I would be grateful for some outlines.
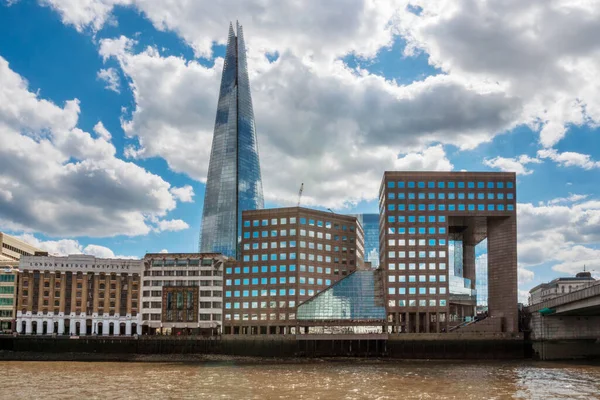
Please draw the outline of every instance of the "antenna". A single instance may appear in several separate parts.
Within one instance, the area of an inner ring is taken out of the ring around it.
[[[304,185],[302,182],[299,190],[298,197],[297,207],[301,206],[300,205],[302,195],[303,191],[303,185]]]

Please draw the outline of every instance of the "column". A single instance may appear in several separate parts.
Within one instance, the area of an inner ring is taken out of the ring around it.
[[[64,317],[59,316],[58,325],[58,335],[64,335],[65,327],[65,317],[63,316]]]
[[[77,321],[73,318],[70,319],[69,334],[73,336],[76,335],[76,325]]]
[[[437,311],[435,315],[436,317],[436,333],[440,333],[440,313],[438,312]]]
[[[82,319],[81,321],[80,319],[80,331],[79,336],[86,336],[87,332],[87,323],[86,319]]]
[[[22,325],[22,320],[18,318],[17,317],[16,322],[15,320],[16,326],[14,330],[19,334],[23,333],[22,331],[21,333]]]
[[[426,333],[430,333],[430,315],[429,311],[426,311],[425,316],[425,331]]]
[[[16,277],[17,281],[17,286],[15,294],[16,299],[15,303],[16,303],[15,311],[14,315],[16,315],[16,311],[22,309],[23,289],[23,279],[24,273],[17,273]]]
[[[83,273],[82,276],[82,281],[81,302],[81,313],[86,314],[87,316],[88,312],[87,307],[88,295],[88,291],[89,277],[87,273]]]
[[[40,271],[39,275],[38,294],[38,302],[37,307],[38,313],[42,312],[43,308],[44,280],[44,271]]]
[[[46,334],[48,335],[52,335],[54,332],[54,320],[52,319],[48,319],[47,326],[47,330]]]
[[[488,218],[487,224],[488,240],[488,300],[489,316],[499,318],[503,318],[505,331],[514,333],[518,332],[517,287],[517,270],[516,215],[506,218],[499,219]]]
[[[104,284],[105,286],[103,303],[104,313],[105,314],[109,315],[110,313],[110,274],[105,274]]]
[[[93,314],[98,315],[99,309],[99,289],[100,275],[94,272],[93,279]]]
[[[116,282],[115,303],[115,315],[120,315],[121,289],[122,291],[121,284],[121,278],[120,274],[116,274]]]
[[[25,320],[26,322],[25,334],[30,335],[32,334],[32,320],[29,318],[28,318]]]
[[[132,287],[133,279],[132,275],[128,275],[127,280],[127,305],[126,312],[128,316],[130,316],[132,312]]]
[[[29,271],[28,276],[28,295],[27,308],[27,312],[32,313],[33,309],[33,300],[34,280],[34,275],[32,271]]]
[[[36,332],[34,332],[38,335],[42,335],[43,333],[43,319],[37,319],[36,322],[37,327],[36,328]]]
[[[127,322],[126,320],[126,330],[125,332],[126,336],[131,336],[132,332],[132,322],[128,320]]]
[[[137,323],[136,327],[137,327],[136,331],[137,335],[141,335],[142,333],[142,327],[141,323]]]
[[[108,319],[104,318],[101,319],[102,323],[102,335],[104,336],[108,336],[109,334],[110,326],[110,322]]]
[[[54,271],[51,271],[50,274],[49,284],[49,288],[48,293],[49,291],[48,302],[48,314],[50,314],[54,315],[54,297],[55,288],[56,276]]]
[[[405,333],[410,333],[410,324],[409,313],[407,312],[405,312],[405,329]]]
[[[62,272],[60,278],[60,287],[59,310],[59,314],[65,315],[66,305],[66,296],[67,290],[66,286],[67,280],[67,276],[68,272]],[[71,297],[72,305],[72,309],[74,305],[73,306],[74,297]],[[74,283],[73,278],[72,280],[71,279],[73,285]],[[64,330],[63,328],[63,332],[64,334]],[[63,325],[64,327],[64,322]]]

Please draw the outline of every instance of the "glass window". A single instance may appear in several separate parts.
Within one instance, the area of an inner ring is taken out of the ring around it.
[[[512,204],[508,204],[510,205],[507,205],[507,209],[508,211],[512,211],[514,210],[514,206]]]
[[[487,210],[490,211],[494,211],[494,205],[492,204],[488,204],[487,206]]]
[[[395,182],[393,181],[388,181],[388,185],[387,183],[388,188],[395,188]]]
[[[507,182],[507,183],[506,187],[510,189],[511,188],[513,188],[513,182]]]
[[[421,181],[419,182],[418,183],[418,188],[425,188],[425,182]]]
[[[481,181],[477,182],[477,188],[481,188],[480,189],[485,187],[485,183]]]
[[[484,204],[478,204],[477,209],[479,211],[484,211],[485,209]]]

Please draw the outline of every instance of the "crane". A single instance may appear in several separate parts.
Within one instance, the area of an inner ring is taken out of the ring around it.
[[[303,183],[301,183],[301,184],[298,195],[298,200],[297,205],[299,208],[300,204],[303,191]]]

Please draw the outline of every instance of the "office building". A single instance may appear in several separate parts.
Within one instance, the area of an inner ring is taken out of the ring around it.
[[[173,334],[177,335],[198,334],[217,334],[220,330],[222,322],[223,272],[225,265],[229,265],[227,258],[219,254],[209,253],[153,253],[145,255],[142,288],[142,318],[143,332],[150,334]]]
[[[88,255],[70,255],[66,257],[44,256],[22,256],[19,265],[19,276],[16,329],[20,334],[77,335],[124,335],[141,334],[141,319],[139,299],[143,265],[141,260],[119,259],[103,259]]]
[[[354,214],[363,229],[364,233],[365,252],[364,261],[371,263],[371,268],[378,268],[380,256],[379,249],[379,222],[380,218],[379,214],[372,213],[370,214]]]
[[[14,324],[16,313],[16,301],[18,272],[18,268],[20,257],[26,255],[32,255],[43,251],[20,240],[4,233],[0,232],[0,332],[15,330]]]
[[[364,246],[363,232],[355,217],[297,207],[247,211],[243,213],[243,225],[241,247],[241,258],[236,266],[225,268],[224,303],[224,334],[275,334],[296,333],[298,324],[296,313],[299,305],[363,266]]]
[[[263,191],[256,132],[248,75],[245,46],[242,27],[237,24],[237,35],[230,24],[228,41],[220,89],[204,202],[200,241],[200,251],[204,253],[220,253],[228,257],[238,258],[237,246],[240,240],[242,212],[246,210],[262,209],[264,205],[263,198]]]
[[[427,172],[385,172],[380,189],[380,209],[382,232],[380,238],[381,266],[386,274],[385,290],[389,330],[393,332],[439,332],[453,329],[474,316],[476,303],[475,281],[475,245],[487,237],[488,257],[488,319],[477,323],[491,332],[514,332],[518,331],[517,318],[516,190],[514,173]]]
[[[543,283],[532,288],[529,292],[529,305],[535,304],[561,296],[584,288],[592,285],[596,283],[596,280],[592,277],[590,272],[580,272],[574,277],[563,277],[557,278],[547,283]]]

